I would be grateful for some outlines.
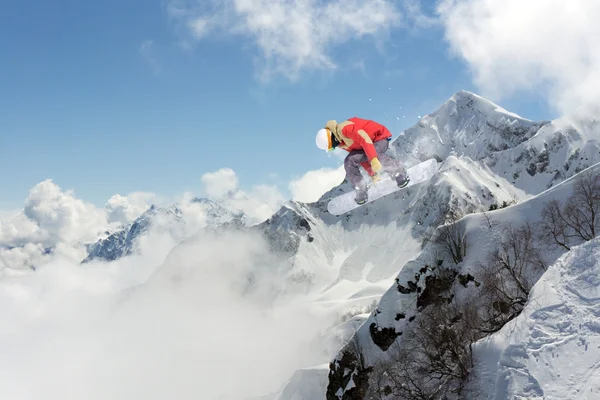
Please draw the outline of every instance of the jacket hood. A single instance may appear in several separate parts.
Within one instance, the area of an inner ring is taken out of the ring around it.
[[[329,129],[332,133],[333,132],[337,133],[336,129],[337,127],[337,121],[335,120],[329,120],[325,125],[325,127]]]

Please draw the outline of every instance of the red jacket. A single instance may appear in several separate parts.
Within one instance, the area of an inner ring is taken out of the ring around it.
[[[339,147],[347,151],[358,150],[364,150],[367,156],[369,161],[378,155],[377,154],[373,143],[377,141],[390,138],[393,134],[383,125],[373,121],[354,117],[338,124],[332,131],[340,143]]]

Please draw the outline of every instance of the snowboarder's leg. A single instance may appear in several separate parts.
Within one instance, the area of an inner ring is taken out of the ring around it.
[[[356,195],[355,199],[358,204],[362,204],[366,202],[368,198],[367,185],[361,174],[360,169],[361,164],[369,161],[364,151],[360,150],[352,150],[346,157],[344,163],[346,174],[348,180],[355,190]]]
[[[395,180],[399,187],[403,187],[407,185],[409,180],[407,175],[407,171],[402,162],[386,154],[389,147],[389,140],[379,140],[374,143],[379,159],[382,165],[383,170],[389,174]]]

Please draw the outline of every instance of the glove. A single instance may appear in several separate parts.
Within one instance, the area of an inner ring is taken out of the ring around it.
[[[371,167],[372,169],[376,174],[380,172],[382,168],[381,164],[377,157],[374,157],[370,162]]]
[[[375,175],[370,176],[372,180],[373,184],[375,184],[380,181],[381,178],[379,174],[375,174]]]

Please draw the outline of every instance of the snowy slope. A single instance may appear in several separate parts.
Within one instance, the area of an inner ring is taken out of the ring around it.
[[[286,383],[285,387],[275,397],[276,400],[295,400],[318,399],[322,398],[323,395],[322,388],[327,385],[328,375],[328,363],[314,368],[301,369],[295,372],[290,381]]]
[[[598,320],[600,309],[600,238],[591,241],[574,248],[558,260],[539,281],[531,292],[531,300],[520,316],[506,325],[500,332],[478,344],[475,349],[478,358],[475,365],[479,376],[489,377],[473,384],[478,392],[484,394],[485,398],[497,400],[508,399],[583,399],[590,400],[600,398],[600,324]]]
[[[427,290],[429,270],[423,273],[424,266],[434,264],[440,257],[439,246],[429,242],[422,252],[415,258],[402,266],[396,280],[380,300],[375,311],[365,320],[355,336],[363,349],[367,364],[372,365],[381,360],[387,360],[390,356],[388,349],[401,344],[405,337],[402,333],[418,322],[421,317],[419,303],[423,304],[426,292],[430,297],[432,292]],[[545,202],[553,199],[564,200],[571,194],[575,180],[572,178],[534,197],[515,205],[488,213],[487,217],[482,213],[466,215],[460,222],[465,229],[468,248],[466,256],[457,268],[458,275],[448,289],[435,295],[433,299],[453,298],[457,301],[475,293],[479,289],[467,280],[465,285],[460,284],[458,278],[467,278],[470,274],[476,281],[481,280],[482,272],[479,262],[485,260],[486,252],[495,247],[502,237],[500,227],[509,223],[516,226],[527,222],[534,223],[540,219],[540,213]],[[327,391],[329,399],[340,398],[356,385],[356,380],[365,376],[357,368],[355,361],[349,359],[347,351],[343,350],[334,358],[332,373],[340,373],[346,371],[343,375],[353,377],[347,382],[336,379],[329,381]],[[476,359],[479,355],[483,360],[477,362],[487,365],[487,371],[483,368],[471,387],[474,398],[483,398],[480,392],[483,385],[496,391],[496,379],[496,371],[492,371],[495,361],[489,359],[489,350],[482,344],[475,352]],[[563,253],[559,250],[545,250],[544,261],[551,265]],[[520,381],[518,372],[514,372],[514,382],[510,381],[509,385],[518,385]],[[532,296],[529,307],[537,309],[537,297]],[[498,377],[498,385],[507,383],[504,377]],[[519,335],[507,326],[504,331]],[[541,332],[532,332],[533,337],[540,336]],[[600,163],[593,170],[600,173]],[[507,340],[501,337],[498,342],[503,343]],[[600,357],[596,357],[593,362],[600,362]],[[568,321],[569,317],[562,316],[562,320]],[[593,277],[588,283],[596,282]],[[513,354],[517,359],[519,351]],[[447,258],[443,262],[448,265]],[[496,398],[512,398],[500,396]],[[430,288],[433,292],[436,286]]]

